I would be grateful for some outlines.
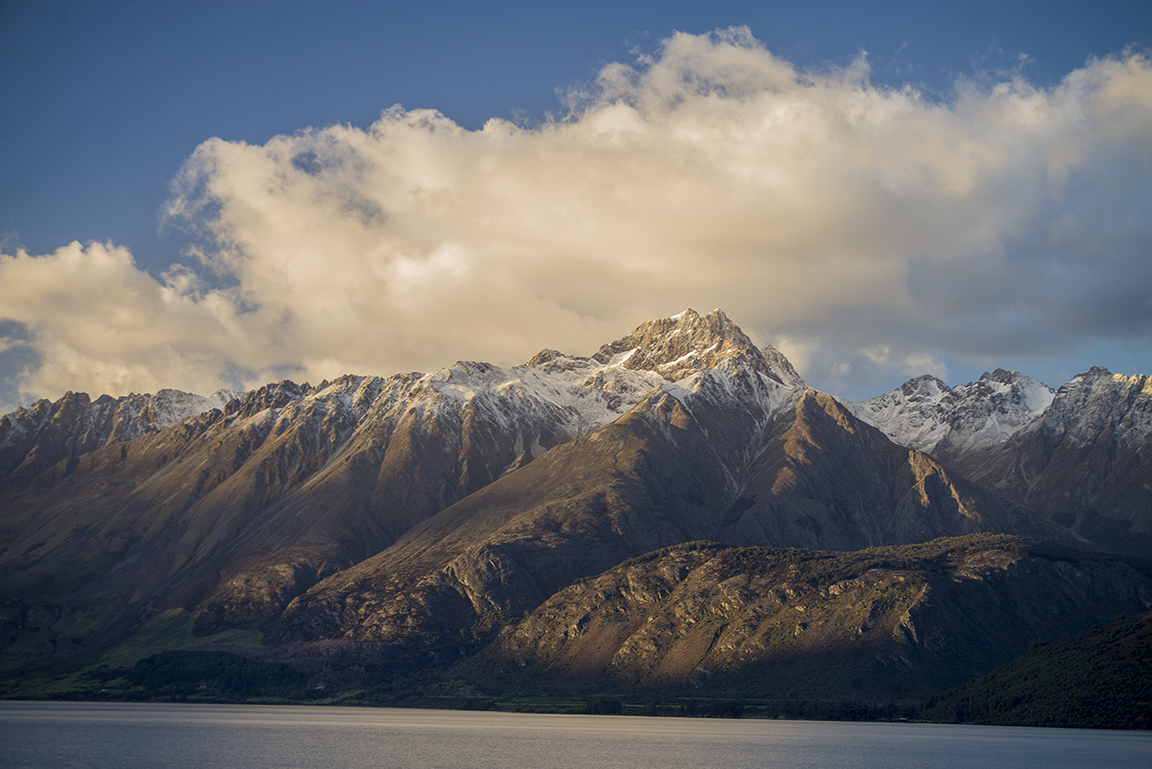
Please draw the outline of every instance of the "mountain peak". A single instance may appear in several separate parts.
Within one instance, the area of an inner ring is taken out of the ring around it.
[[[627,336],[603,346],[592,358],[603,365],[615,364],[630,370],[651,371],[670,381],[677,381],[704,369],[713,368],[727,369],[738,368],[761,372],[790,387],[802,381],[785,359],[773,349],[775,365],[723,311],[718,309],[703,315],[690,308],[676,315],[643,323]]]
[[[998,368],[991,373],[985,372],[976,382],[950,387],[940,379],[927,374],[911,379],[895,390],[865,402],[848,404],[848,408],[859,418],[883,431],[896,443],[945,457],[1003,441],[1024,429],[1042,414],[1052,403],[1055,392],[1039,381],[1020,373]]]
[[[982,381],[988,380],[1008,384],[1018,381],[1022,375],[1018,372],[1009,371],[1002,368],[996,368],[992,373],[984,372],[979,379]]]
[[[951,391],[951,387],[934,375],[924,374],[913,378],[904,383],[898,390],[910,402],[935,402],[942,396]]]
[[[771,345],[767,345],[760,351],[769,365],[769,375],[786,386],[795,389],[805,390],[809,389],[807,383],[795,369],[787,358],[781,352]]]

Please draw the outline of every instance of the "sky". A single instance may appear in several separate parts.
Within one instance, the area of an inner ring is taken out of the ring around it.
[[[996,367],[1022,371],[1055,387],[1096,364],[1122,374],[1152,374],[1152,9],[1148,2],[615,2],[554,3],[500,2],[81,2],[0,0],[0,414],[70,390],[115,396],[169,387],[204,394],[288,378],[316,383],[339,375],[431,371],[464,359],[516,365],[546,347],[586,356],[648,319],[720,307],[758,343],[778,346],[813,387],[852,399],[872,397],[924,372],[961,385]]]

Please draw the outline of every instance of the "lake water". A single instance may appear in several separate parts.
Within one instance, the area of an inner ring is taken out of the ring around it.
[[[542,715],[332,707],[16,702],[0,702],[0,767],[93,767],[300,768],[383,767],[401,769],[579,769],[595,767],[670,769],[777,767],[791,769],[844,767],[876,769],[981,769],[988,767],[1035,769],[1152,767],[1152,733],[946,725]]]

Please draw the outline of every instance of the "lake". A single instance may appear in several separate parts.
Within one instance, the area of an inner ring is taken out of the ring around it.
[[[811,767],[973,769],[991,767],[1035,769],[1152,767],[1152,733],[947,725],[546,715],[336,707],[20,702],[0,702],[0,768],[13,769],[28,767],[213,767],[296,768],[385,767],[397,769],[577,769],[599,767],[678,769],[765,767],[795,769]]]

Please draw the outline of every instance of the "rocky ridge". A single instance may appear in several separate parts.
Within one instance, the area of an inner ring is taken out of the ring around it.
[[[381,377],[346,376],[315,386],[276,382],[162,427],[159,420],[127,440],[110,440],[111,428],[68,434],[105,436],[80,446],[41,436],[54,455],[33,445],[0,485],[0,660],[8,666],[97,655],[167,609],[195,615],[197,633],[258,627],[273,644],[350,643],[402,651],[404,659],[435,665],[476,652],[566,588],[652,551],[704,539],[739,547],[852,550],[982,533],[1011,534],[1083,547],[1108,527],[1092,526],[1141,495],[1122,479],[1144,461],[1147,384],[1092,371],[1054,394],[1031,379],[999,371],[965,387],[949,389],[937,380],[914,380],[886,401],[846,404],[810,389],[777,350],[757,347],[721,312],[689,312],[650,322],[585,358],[546,349],[522,366],[506,368],[465,360],[441,371]],[[1049,501],[1063,492],[1029,481],[1021,494],[1014,479],[1059,478],[1055,468],[1072,461],[1091,469],[1065,496],[1098,512],[1060,517],[1034,503],[1038,488]],[[29,431],[0,420],[0,446],[17,446]],[[868,420],[892,430],[896,442]]]
[[[713,696],[765,697],[796,691],[803,697],[867,697],[877,690],[918,698],[959,683],[1021,655],[1031,643],[1058,640],[1090,625],[1152,604],[1152,578],[1104,556],[1056,550],[1013,537],[977,535],[908,546],[875,548],[852,553],[727,547],[708,542],[680,545],[641,557],[559,591],[522,620],[506,627],[495,641],[467,667],[482,681],[531,690],[642,692],[710,690]]]
[[[213,409],[221,409],[242,394],[231,390],[221,390],[209,397],[163,388],[155,394],[134,394],[116,398],[104,394],[92,402],[87,394],[67,392],[59,401],[40,400],[27,409],[22,408],[0,417],[0,484],[9,479],[17,482],[29,479],[62,460],[69,460],[112,443],[127,441],[176,424],[188,418]]]
[[[976,382],[953,387],[930,375],[924,375],[910,380],[896,390],[863,402],[845,402],[845,407],[859,418],[880,429],[896,443],[915,448],[947,461],[979,448],[1004,441],[1026,428],[1050,407],[1056,392],[1037,380],[1018,373],[997,369],[991,373],[985,373]]]

